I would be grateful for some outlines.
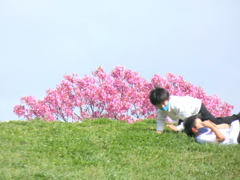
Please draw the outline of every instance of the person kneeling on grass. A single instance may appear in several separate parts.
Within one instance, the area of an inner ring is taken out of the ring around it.
[[[196,142],[201,143],[219,143],[222,145],[235,144],[239,144],[240,142],[239,124],[239,120],[237,119],[231,122],[230,128],[228,124],[221,124],[217,125],[210,121],[209,120],[203,121],[199,118],[199,115],[195,115],[186,119],[184,123],[184,126],[186,134],[191,137],[195,137],[196,141]]]
[[[167,117],[169,117],[173,120],[179,120],[179,125],[177,126],[171,125],[167,125],[170,129],[174,131],[179,132],[184,130],[183,121],[184,123],[185,119],[194,115],[201,114],[201,119],[202,121],[209,120],[216,124],[220,124],[224,123],[229,124],[233,121],[231,120],[240,119],[231,116],[219,118],[214,117],[208,110],[205,106],[200,99],[195,98],[188,96],[170,96],[169,92],[165,89],[163,88],[157,87],[151,91],[149,97],[152,104],[158,108],[158,113],[156,133],[162,133],[164,129],[165,122]],[[234,116],[240,116],[240,114]]]

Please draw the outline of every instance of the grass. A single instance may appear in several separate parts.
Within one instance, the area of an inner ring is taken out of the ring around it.
[[[240,146],[201,145],[196,143],[194,139],[188,138],[185,134],[172,132],[166,129],[163,134],[159,134],[155,133],[155,120],[146,120],[132,124],[116,121],[104,119],[99,119],[80,123],[47,122],[39,120],[29,121],[13,121],[0,123],[0,179],[3,180],[15,179],[20,180],[56,179],[61,180],[92,180],[90,179],[99,180],[132,180],[165,179],[169,180],[184,179],[194,180],[203,179],[240,179],[240,157],[239,152]]]

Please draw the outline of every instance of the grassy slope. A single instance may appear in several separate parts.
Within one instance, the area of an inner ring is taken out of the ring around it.
[[[175,133],[167,130],[162,134],[155,134],[155,120],[147,120],[133,124],[129,124],[122,122],[100,119],[99,120],[87,121],[80,123],[47,122],[36,120],[30,122],[18,121],[13,121],[5,123],[0,123],[0,163],[0,179],[25,179],[70,179],[128,179],[139,180],[146,179],[233,179],[240,179],[240,157],[239,152],[240,146],[203,145],[195,143],[193,139],[189,138],[183,133]]]

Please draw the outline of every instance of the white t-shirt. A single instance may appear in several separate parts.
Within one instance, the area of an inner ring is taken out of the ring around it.
[[[168,111],[158,110],[157,127],[157,131],[163,131],[165,122],[166,121],[166,117],[170,117],[173,120],[177,120],[181,119],[184,120],[189,117],[195,115],[199,113],[201,107],[201,103],[202,103],[200,99],[195,98],[188,96],[170,96],[169,104],[169,108]],[[184,129],[183,124],[183,123],[179,126],[177,126],[177,129],[180,131]]]
[[[220,129],[218,130],[227,138],[222,142],[219,144],[223,145],[234,144],[238,144],[237,140],[239,133],[239,120],[236,120],[231,123],[231,127],[230,128]],[[208,128],[209,130],[208,132],[201,134],[195,138],[198,143],[216,143],[216,136],[214,132],[212,132],[210,128]]]

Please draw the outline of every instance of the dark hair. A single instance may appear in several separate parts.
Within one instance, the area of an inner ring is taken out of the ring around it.
[[[149,96],[150,100],[153,105],[157,105],[164,102],[166,100],[168,100],[170,95],[169,94],[169,93],[166,89],[157,87],[151,91]]]
[[[196,114],[198,115],[191,116],[185,119],[183,126],[184,124],[184,130],[187,135],[191,137],[194,137],[195,136],[192,130],[193,127],[196,127],[196,121],[195,121],[196,119],[201,117],[201,116],[200,114]]]

